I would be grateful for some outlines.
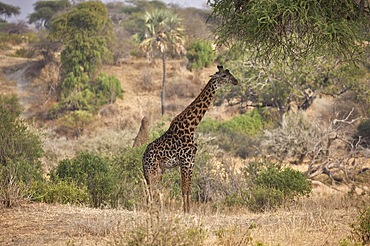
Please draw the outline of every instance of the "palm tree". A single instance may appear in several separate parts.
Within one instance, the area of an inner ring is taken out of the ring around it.
[[[161,97],[161,112],[164,116],[165,89],[166,79],[166,62],[167,54],[171,53],[179,55],[185,55],[186,51],[184,47],[185,38],[184,37],[184,30],[181,23],[181,19],[176,15],[170,11],[165,9],[156,9],[151,12],[147,12],[144,16],[145,25],[146,31],[142,40],[139,47],[149,55],[153,57],[160,56],[162,60],[163,69],[163,73]]]

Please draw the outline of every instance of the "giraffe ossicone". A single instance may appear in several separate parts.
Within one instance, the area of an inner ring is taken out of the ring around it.
[[[144,176],[149,189],[149,200],[151,199],[153,187],[161,181],[163,170],[179,166],[181,170],[183,206],[184,212],[190,212],[190,198],[191,182],[197,146],[194,140],[195,131],[212,102],[215,94],[218,87],[224,84],[238,85],[238,82],[228,69],[224,69],[223,66],[217,66],[218,70],[216,73],[210,76],[211,78],[207,84],[197,97],[189,106],[173,119],[167,131],[161,136],[148,145],[144,153],[142,161]]]

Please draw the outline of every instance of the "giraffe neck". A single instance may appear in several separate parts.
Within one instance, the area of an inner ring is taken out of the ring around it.
[[[216,79],[211,79],[205,87],[197,97],[186,109],[173,119],[170,126],[173,130],[176,130],[184,128],[189,131],[185,132],[189,134],[194,134],[195,130],[204,116],[213,100],[215,94],[218,86]]]

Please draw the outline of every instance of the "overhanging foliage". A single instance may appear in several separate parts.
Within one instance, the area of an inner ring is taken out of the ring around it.
[[[281,1],[273,0],[207,0],[212,9],[214,17],[218,17],[220,22],[216,31],[218,36],[217,43],[223,45],[240,46],[247,49],[256,51],[256,57],[266,60],[273,58],[283,59],[288,56],[292,58],[302,58],[310,53],[329,54],[349,56],[358,49],[362,47],[362,43],[369,29],[370,17],[369,1],[361,0],[328,0],[324,1],[290,0]]]

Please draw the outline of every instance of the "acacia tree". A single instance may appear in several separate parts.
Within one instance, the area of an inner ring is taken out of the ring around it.
[[[12,15],[19,15],[20,13],[20,7],[7,4],[0,2],[0,15],[7,17],[10,17]]]
[[[292,0],[283,1],[273,0],[208,0],[214,16],[218,18],[217,41],[219,45],[229,45],[243,55],[231,57],[228,62],[234,63],[238,69],[234,71],[247,81],[245,92],[252,91],[259,105],[265,103],[279,109],[283,115],[290,100],[303,95],[306,88],[337,95],[348,89],[356,92],[357,97],[370,103],[369,81],[368,76],[370,63],[368,45],[370,25],[370,0],[332,0],[320,1]],[[344,108],[332,115],[330,124],[327,128],[322,123],[319,127],[310,119],[304,119],[298,114],[286,114],[281,119],[281,127],[267,133],[261,149],[266,150],[266,154],[281,160],[295,158],[297,162],[301,162],[306,158],[310,159],[307,174],[312,177],[323,173],[337,181],[332,175],[333,171],[343,170],[347,178],[355,162],[358,152],[358,142],[351,141],[352,126],[357,119],[355,109]],[[338,152],[340,148],[348,153]],[[301,108],[308,107],[304,104],[300,104]]]
[[[368,86],[365,76],[369,60],[363,55],[364,41],[369,37],[370,19],[369,1],[346,0],[342,1],[331,0],[325,1],[277,1],[265,0],[261,1],[215,0],[208,0],[209,4],[212,8],[212,13],[219,21],[216,31],[218,45],[231,45],[233,54],[224,60],[241,79],[249,82],[245,84],[241,83],[238,88],[233,88],[226,97],[238,96],[243,102],[252,100],[256,105],[273,107],[277,109],[281,116],[286,112],[290,103],[294,101],[302,108],[307,108],[312,100],[312,93],[305,92],[318,90],[335,95],[350,89],[356,91],[359,96],[369,102],[370,96],[369,90],[361,90]]]
[[[157,9],[150,12],[146,12],[144,16],[146,31],[142,36],[140,45],[141,49],[145,51],[148,55],[153,57],[160,56],[162,60],[163,72],[162,84],[161,99],[161,112],[163,116],[164,114],[166,75],[166,61],[168,53],[180,55],[185,55],[186,53],[184,46],[185,39],[184,38],[184,30],[181,24],[181,19],[174,14],[168,10],[162,9]]]
[[[266,60],[273,59],[284,59],[288,56],[295,59],[303,58],[308,54],[315,54],[325,55],[329,54],[349,56],[358,49],[362,47],[364,36],[368,34],[370,19],[370,8],[368,0],[343,0],[311,1],[301,0],[291,1],[251,0],[247,1],[235,0],[207,0],[213,11],[213,16],[218,17],[220,22],[217,29],[217,44],[227,44],[239,46],[256,52],[256,57]]]
[[[29,18],[28,23],[31,24],[35,23],[37,28],[44,27],[48,29],[49,28],[51,19],[59,12],[68,8],[71,6],[69,0],[51,0],[47,1],[38,1],[33,5],[34,7],[35,12],[31,13],[28,18]]]

